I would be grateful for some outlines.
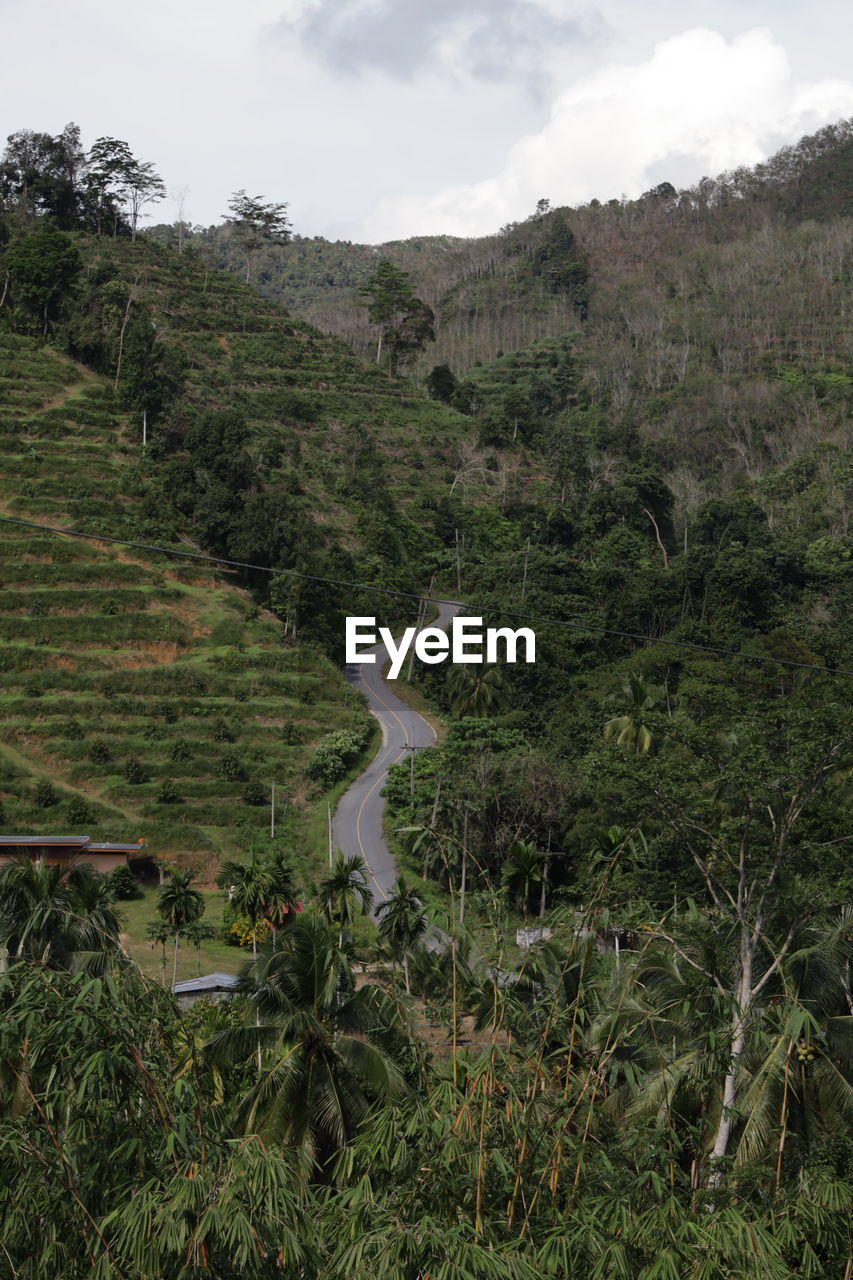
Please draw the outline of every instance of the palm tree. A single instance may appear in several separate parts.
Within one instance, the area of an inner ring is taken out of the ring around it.
[[[428,929],[428,919],[414,890],[407,887],[404,879],[401,875],[396,882],[394,894],[378,908],[380,935],[402,954],[406,994],[411,994],[408,960],[409,954]]]
[[[487,717],[498,713],[506,704],[508,691],[506,679],[501,668],[497,665],[473,667],[461,664],[452,668],[449,678],[449,688],[451,695],[451,708],[454,715],[459,716]]]
[[[174,934],[173,988],[176,980],[180,933],[190,924],[200,919],[204,912],[206,904],[202,893],[193,886],[193,874],[189,871],[182,872],[175,869],[167,883],[160,892],[157,905],[157,911],[166,924],[170,926]]]
[[[157,919],[147,922],[145,930],[145,937],[152,942],[152,949],[159,944],[162,949],[161,962],[162,968],[162,982],[165,987],[166,969],[166,953],[165,949],[166,943],[172,936],[169,926],[162,920]]]
[[[336,921],[339,928],[339,945],[343,945],[344,934],[349,931],[358,915],[366,915],[373,905],[374,895],[367,882],[368,865],[359,854],[348,858],[339,850],[329,875],[321,881],[318,891],[318,902],[327,919]]]
[[[406,1043],[398,1006],[389,994],[370,984],[355,991],[350,955],[340,945],[331,922],[314,911],[302,914],[284,933],[279,950],[264,947],[259,958],[244,970],[242,988],[258,1011],[256,1025],[225,1029],[212,1037],[206,1048],[206,1059],[213,1065],[243,1060],[261,1045],[274,1052],[265,1071],[241,1104],[237,1121],[245,1131],[296,1148],[304,1173],[328,1178],[332,1156],[351,1137],[374,1103],[400,1097],[406,1090],[396,1058]]]
[[[188,923],[183,932],[188,942],[195,947],[197,959],[197,977],[200,972],[200,949],[203,942],[212,940],[217,936],[214,927],[199,920]]]
[[[265,915],[276,930],[290,921],[299,901],[300,894],[296,886],[294,873],[283,850],[274,850],[266,860],[266,868],[269,879],[267,899],[265,905]],[[273,944],[275,947],[277,934],[273,933]]]
[[[502,875],[505,888],[514,901],[521,905],[523,917],[526,923],[530,891],[533,884],[541,882],[544,873],[545,855],[533,844],[516,840],[509,848],[502,869]]]
[[[649,715],[657,706],[664,692],[659,686],[652,685],[635,675],[628,675],[622,683],[620,694],[613,698],[623,713],[608,720],[604,727],[603,735],[607,739],[614,737],[618,746],[629,749],[636,754],[647,754],[655,744],[652,731],[647,722]]]
[[[34,861],[24,852],[0,869],[0,944],[4,944],[7,957],[62,968],[71,968],[82,954],[105,955],[119,950],[119,915],[113,910],[111,890],[104,877],[85,864],[73,865],[70,871],[65,867],[47,864],[42,858]]]
[[[256,928],[258,920],[263,916],[265,907],[273,890],[273,879],[269,863],[255,850],[251,850],[248,863],[226,860],[222,865],[216,883],[229,891],[229,899],[234,909],[248,917],[252,926],[253,958],[257,959],[257,947]]]

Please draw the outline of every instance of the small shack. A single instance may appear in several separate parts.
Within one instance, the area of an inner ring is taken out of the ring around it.
[[[231,999],[236,991],[239,981],[236,975],[218,972],[178,982],[173,985],[172,990],[181,1008],[189,1008],[197,999],[206,998],[221,1001]]]

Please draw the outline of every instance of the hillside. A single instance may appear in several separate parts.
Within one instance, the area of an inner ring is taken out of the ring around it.
[[[0,707],[0,792],[5,834],[83,830],[100,839],[146,839],[155,855],[183,856],[209,873],[217,857],[269,828],[270,782],[277,782],[281,819],[297,847],[308,834],[306,763],[322,735],[342,727],[364,732],[364,714],[351,705],[335,667],[318,655],[282,645],[282,623],[256,605],[229,575],[193,563],[2,524],[0,531]],[[147,530],[141,448],[107,381],[37,340],[0,333],[0,512],[15,518],[134,536]]]

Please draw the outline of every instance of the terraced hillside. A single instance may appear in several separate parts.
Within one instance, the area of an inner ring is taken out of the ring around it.
[[[281,624],[225,575],[197,564],[6,524],[0,527],[0,786],[4,833],[56,833],[79,829],[101,839],[146,839],[155,854],[184,855],[202,868],[269,825],[270,783],[275,780],[296,847],[310,848],[310,799],[315,789],[303,770],[317,740],[335,728],[355,728],[364,738],[364,714],[350,699],[332,663],[310,651],[284,647]],[[140,448],[108,382],[32,338],[0,333],[0,515],[133,536],[145,527],[146,483],[139,464]]]

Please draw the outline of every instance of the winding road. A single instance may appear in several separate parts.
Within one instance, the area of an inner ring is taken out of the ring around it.
[[[382,669],[390,658],[383,642],[369,650],[377,657],[374,664],[348,664],[345,669],[345,680],[365,694],[372,713],[380,723],[383,743],[369,766],[341,797],[333,819],[333,844],[348,857],[358,854],[364,858],[368,866],[376,899],[372,914],[390,897],[398,874],[396,865],[384,837],[382,823],[385,801],[381,794],[390,766],[406,758],[409,750],[433,745],[436,740],[435,730],[425,719],[405,704],[392,692],[393,684],[383,678]],[[437,618],[429,626],[445,629],[461,605],[441,604]]]

